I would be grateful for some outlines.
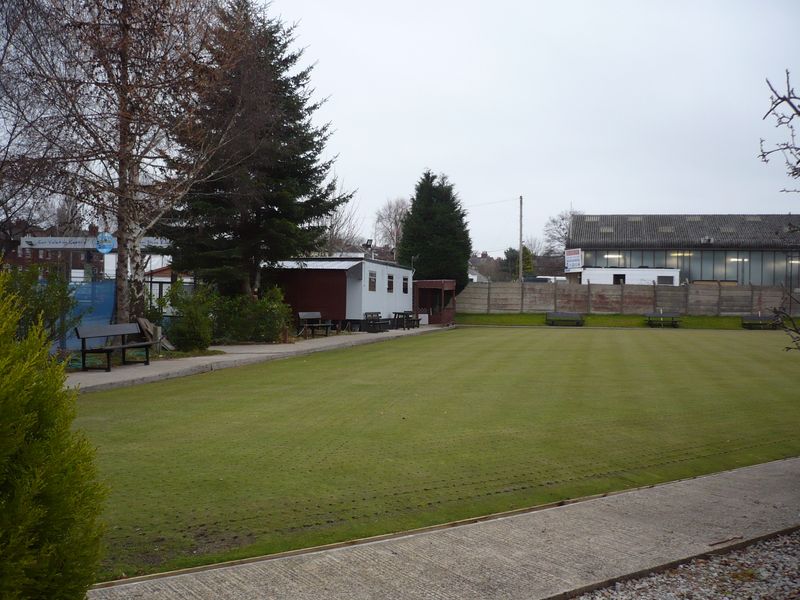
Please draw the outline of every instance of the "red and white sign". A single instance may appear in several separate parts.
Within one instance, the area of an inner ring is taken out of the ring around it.
[[[583,254],[580,248],[574,249],[565,249],[565,271],[567,273],[581,270],[583,266]]]

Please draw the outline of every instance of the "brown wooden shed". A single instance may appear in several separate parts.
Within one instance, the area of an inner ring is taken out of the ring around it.
[[[435,280],[417,280],[413,281],[414,295],[414,309],[416,314],[427,314],[429,324],[449,325],[454,323],[456,308],[456,281],[451,279],[437,279]]]

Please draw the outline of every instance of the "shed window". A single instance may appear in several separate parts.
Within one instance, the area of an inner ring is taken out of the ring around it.
[[[394,277],[392,274],[388,274],[390,275],[387,275],[387,293],[393,293],[394,291]]]
[[[402,291],[404,294],[408,294],[408,281],[409,281],[408,277],[404,276],[403,278],[402,285]]]
[[[664,276],[660,275],[658,276],[657,277],[657,284],[660,285],[672,285],[674,284],[674,280],[673,276]]]
[[[376,271],[369,271],[368,276],[368,291],[376,291],[377,274]]]

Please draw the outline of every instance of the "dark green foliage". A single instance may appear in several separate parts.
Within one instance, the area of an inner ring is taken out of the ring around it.
[[[465,218],[466,214],[451,184],[445,175],[436,176],[429,169],[422,176],[416,186],[414,197],[403,227],[403,235],[399,246],[398,257],[401,264],[414,266],[415,270],[414,279],[456,279],[458,292],[468,284],[468,261],[471,254],[471,242]]]
[[[48,355],[50,343],[41,324],[28,324],[24,336],[17,335],[19,321],[26,317],[21,298],[11,293],[11,275],[0,272],[0,597],[6,600],[38,598],[57,599],[82,599],[93,581],[101,550],[100,541],[102,528],[97,521],[105,491],[97,482],[93,451],[83,434],[71,431],[75,408],[75,393],[64,389],[64,369]]]
[[[205,350],[212,342],[219,343],[254,342],[267,343],[278,341],[282,332],[291,319],[291,308],[284,303],[281,291],[277,288],[271,288],[259,299],[242,295],[228,297],[219,295],[214,288],[206,284],[197,285],[190,294],[180,282],[171,287],[166,297],[173,314],[169,320],[165,320],[167,337],[180,351]]]
[[[512,280],[517,280],[519,275],[519,264],[518,260],[519,254],[519,250],[514,248],[507,248],[504,253],[505,257],[502,262],[502,270],[510,275]],[[528,247],[523,245],[523,276],[534,273],[534,257],[531,251]]]
[[[283,302],[282,292],[277,288],[271,288],[262,298],[255,300],[247,296],[221,297],[216,300],[213,310],[214,331],[213,335],[215,343],[223,343],[247,341],[252,342],[275,342],[279,340],[281,333],[288,324],[291,317],[291,308]]]
[[[218,297],[211,287],[204,285],[197,285],[191,293],[186,290],[181,281],[171,286],[167,294],[168,301],[173,310],[173,314],[166,330],[166,335],[179,351],[206,350],[211,343],[213,330],[212,309]]]
[[[249,0],[233,0],[220,9],[219,22],[212,48],[214,68],[207,75],[219,82],[203,99],[206,106],[201,126],[211,129],[229,129],[231,140],[215,153],[206,170],[215,176],[201,179],[168,218],[161,234],[171,240],[174,268],[193,272],[201,279],[215,284],[223,295],[250,294],[259,287],[262,266],[316,249],[324,229],[318,222],[350,196],[336,193],[336,181],[329,177],[333,162],[321,158],[329,133],[327,126],[315,127],[310,119],[320,105],[310,100],[310,69],[298,66],[303,51],[292,49],[293,31],[278,20],[269,18]]]
[[[78,323],[80,317],[75,317],[72,321],[66,320],[70,314],[76,303],[66,279],[61,271],[55,268],[47,269],[34,265],[26,269],[12,268],[9,273],[8,290],[21,300],[21,312],[16,335],[22,338],[41,320],[47,334],[52,340]]]

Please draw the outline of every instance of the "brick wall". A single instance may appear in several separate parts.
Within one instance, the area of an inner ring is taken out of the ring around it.
[[[613,285],[581,285],[565,283],[526,283],[521,287],[516,283],[470,283],[457,298],[458,313],[506,313],[559,311],[592,314],[643,314],[660,310],[692,315],[739,315],[770,311],[774,307],[780,305],[784,290],[778,287],[740,286],[725,286],[702,284],[693,284],[677,286]],[[793,312],[800,315],[800,306],[793,306]]]

